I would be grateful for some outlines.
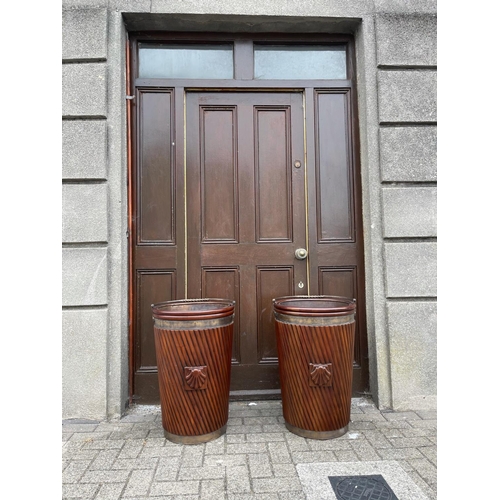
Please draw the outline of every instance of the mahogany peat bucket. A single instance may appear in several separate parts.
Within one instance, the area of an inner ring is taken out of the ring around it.
[[[339,437],[347,432],[350,421],[356,305],[354,300],[344,297],[321,295],[319,296],[289,296],[274,299],[274,312],[283,413],[287,429],[300,436],[315,439],[329,439]]]
[[[204,443],[225,434],[228,418],[234,315],[235,302],[231,300],[206,298],[208,299],[187,299],[168,301],[152,305],[154,328],[155,347],[157,360],[162,421],[165,437],[171,441],[183,444],[193,444]]]

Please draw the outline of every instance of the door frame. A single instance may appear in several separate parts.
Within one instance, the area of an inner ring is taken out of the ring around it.
[[[369,391],[368,340],[366,318],[365,272],[363,230],[359,128],[354,35],[316,34],[220,33],[181,32],[129,32],[126,47],[127,138],[127,142],[128,262],[129,385],[128,389],[129,403],[133,402],[134,389],[135,343],[137,339],[136,328],[136,306],[135,279],[133,267],[134,257],[134,245],[137,230],[134,215],[137,209],[135,176],[139,149],[137,142],[137,112],[138,88],[168,89],[172,92],[174,105],[173,124],[175,130],[182,130],[184,137],[176,137],[176,147],[173,160],[177,172],[183,171],[182,181],[178,175],[179,186],[185,193],[185,109],[186,93],[190,91],[226,91],[302,92],[304,97],[305,115],[304,127],[307,152],[315,148],[314,110],[315,90],[332,89],[341,92],[349,92],[350,98],[349,121],[350,159],[352,163],[353,183],[354,226],[357,246],[360,253],[357,286],[358,297],[357,318],[363,332],[360,336],[360,348],[363,354],[361,370],[362,383],[365,391]],[[271,43],[310,44],[333,43],[346,45],[347,80],[253,80],[244,61],[252,50],[254,42]],[[138,51],[140,42],[184,42],[189,43],[234,42],[234,66],[236,79],[228,80],[204,79],[138,79]],[[185,258],[179,260],[179,282],[184,281],[183,291],[178,285],[179,298],[186,297],[187,283],[186,277],[187,252]],[[187,215],[185,211],[177,216],[178,241],[186,239],[185,223]],[[308,197],[314,186],[314,168],[309,168],[307,173]]]

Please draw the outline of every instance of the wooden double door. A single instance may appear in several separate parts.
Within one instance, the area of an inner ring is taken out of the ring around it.
[[[134,197],[132,263],[133,338],[131,392],[137,402],[150,403],[159,401],[151,315],[151,303],[178,298],[216,297],[232,299],[236,302],[231,383],[231,398],[236,399],[280,397],[272,298],[286,295],[328,294],[354,297],[358,303],[353,392],[366,391],[368,382],[363,283],[363,263],[358,180],[353,152],[349,92],[336,90],[310,91],[307,97],[304,91],[185,91],[182,101],[173,89],[138,91],[137,112],[137,154],[133,177]],[[176,104],[182,107],[183,120],[173,111]]]

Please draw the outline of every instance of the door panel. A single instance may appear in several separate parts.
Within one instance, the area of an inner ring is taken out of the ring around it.
[[[175,222],[179,203],[184,201],[175,195],[178,178],[175,171],[172,152],[172,144],[174,140],[174,119],[173,91],[168,89],[145,89],[138,92],[137,140],[136,167],[132,178],[135,210],[132,228],[132,271],[131,276],[132,280],[134,307],[134,340],[132,346],[133,393],[135,401],[146,404],[159,401],[158,383],[151,308],[151,304],[179,297],[179,283],[183,289],[183,276],[179,277],[179,252],[183,250],[177,246],[176,229]]]
[[[307,264],[294,258],[295,247],[306,247],[305,218],[305,171],[293,167],[293,160],[304,162],[304,140],[302,95],[298,93],[210,93],[194,92],[187,94],[186,125],[186,152],[188,288],[188,296],[195,298],[210,292],[225,293],[221,297],[239,298],[239,331],[236,335],[231,387],[232,391],[258,393],[279,393],[276,345],[272,312],[272,300],[275,296],[292,294],[307,283]],[[218,287],[209,289],[203,287],[203,278],[221,267],[233,269],[234,277]]]
[[[351,105],[351,91],[346,89],[324,89],[310,91],[306,96],[306,104],[314,109],[314,133],[309,134],[308,150],[309,178],[309,185],[315,187],[309,190],[309,212],[316,217],[309,217],[309,261],[311,277],[310,286],[310,294],[325,294],[352,297],[356,299],[357,305],[353,375],[353,393],[364,391],[368,386],[366,335],[366,322],[364,310],[364,275],[359,270],[363,268],[362,238],[362,225],[360,203],[356,211],[356,194],[360,192],[359,181],[355,174],[352,142]]]

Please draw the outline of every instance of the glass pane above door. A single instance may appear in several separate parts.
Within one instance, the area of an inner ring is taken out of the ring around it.
[[[254,45],[254,79],[305,79],[309,80],[318,79],[346,79],[346,47],[330,45]]]
[[[198,79],[233,79],[233,44],[171,44],[169,45],[143,45],[139,47],[139,78],[175,78]]]

